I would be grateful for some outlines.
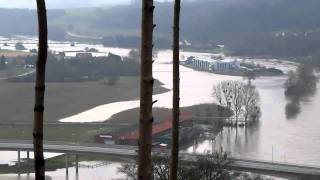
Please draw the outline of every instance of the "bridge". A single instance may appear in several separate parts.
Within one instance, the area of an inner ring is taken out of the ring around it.
[[[230,157],[229,159],[232,163],[227,167],[231,170],[234,170],[250,172],[286,178],[296,180],[320,180],[320,167],[314,167],[310,166],[293,164],[274,162],[254,160],[240,158]],[[72,154],[76,155],[76,172],[78,172],[78,155],[83,154],[94,154],[122,156],[135,157],[137,156],[137,147],[132,146],[116,145],[108,145],[86,144],[76,144],[61,142],[49,142],[44,144],[44,152],[50,152]],[[0,141],[0,150],[15,151],[33,151],[33,145],[31,141],[10,142],[6,142]],[[181,152],[179,157],[183,160],[188,161],[195,161],[198,156],[204,156],[197,154],[190,154],[185,152]],[[152,149],[155,153],[159,152],[164,154],[169,151],[164,152],[159,149]],[[18,157],[19,162],[21,157]],[[17,154],[20,156],[20,153]],[[66,167],[67,173],[68,171]]]

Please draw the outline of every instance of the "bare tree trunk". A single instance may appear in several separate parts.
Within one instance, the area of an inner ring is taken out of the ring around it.
[[[152,101],[154,78],[153,80],[152,70],[153,58],[152,54],[153,46],[153,30],[155,26],[153,23],[153,15],[154,9],[153,0],[142,0],[142,8],[141,41],[141,67],[140,90],[140,106],[139,139],[139,151],[138,164],[139,162],[138,171],[138,180],[152,180],[152,162],[151,158],[152,138],[152,132],[153,116],[152,112],[153,100]]]
[[[178,163],[179,151],[179,126],[180,104],[180,83],[179,62],[179,41],[180,19],[180,0],[175,0],[174,11],[174,15],[173,36],[173,106],[172,133],[172,140],[171,155],[170,176],[170,180],[176,180],[177,178]]]
[[[37,6],[39,38],[39,42],[38,59],[36,65],[36,75],[35,96],[34,119],[34,128],[33,132],[34,146],[35,168],[35,174],[36,180],[45,180],[45,163],[43,153],[43,119],[44,105],[45,83],[45,73],[47,57],[47,48],[48,50],[47,39],[48,34],[47,25],[47,16],[46,11],[45,0],[37,0]]]

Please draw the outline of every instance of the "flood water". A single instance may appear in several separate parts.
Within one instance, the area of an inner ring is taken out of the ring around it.
[[[69,167],[68,170],[68,176],[66,176],[66,170],[65,168],[61,169],[58,169],[55,171],[46,172],[46,180],[69,180],[67,179],[74,180],[109,180],[124,179],[125,175],[118,172],[118,168],[121,167],[121,163],[111,163],[104,166],[95,168],[81,167],[79,169],[79,173],[77,176],[75,167]],[[32,173],[28,174],[18,174],[20,175],[14,174],[0,175],[0,179],[3,180],[30,180],[34,179],[34,175],[35,174]],[[91,163],[92,164],[97,162],[79,162],[86,165]]]
[[[286,75],[281,77],[266,77],[258,78],[253,81],[260,94],[262,115],[258,126],[246,129],[242,128],[234,129],[225,128],[213,141],[211,137],[197,141],[195,146],[186,149],[190,152],[204,153],[211,150],[223,146],[224,150],[231,152],[232,156],[239,156],[254,159],[270,160],[293,163],[317,165],[320,160],[320,155],[318,152],[320,149],[320,118],[318,118],[320,106],[320,93],[316,93],[313,98],[301,103],[301,111],[295,118],[287,119],[285,109],[287,101],[284,95],[284,90],[283,85],[286,79]],[[181,106],[189,106],[204,103],[210,103],[215,101],[212,95],[212,87],[219,82],[223,80],[243,80],[242,77],[220,75],[204,72],[197,71],[181,66]],[[66,122],[82,122],[97,122],[106,120],[114,114],[132,108],[138,107],[139,103],[136,99],[129,101],[106,104],[70,117],[66,117],[59,121]],[[154,76],[163,83],[165,88],[172,89],[172,78],[171,51],[160,51],[154,65]],[[100,45],[77,44],[75,48],[68,45],[57,44],[49,46],[54,50],[82,50],[86,47],[95,47],[106,54],[112,52],[123,56],[128,54],[129,49],[111,48],[105,48]],[[155,106],[171,108],[172,91],[169,92],[153,96],[158,100]],[[290,63],[284,63],[278,64],[273,61],[267,65],[278,67],[286,71],[296,68]],[[98,176],[105,173],[106,167],[104,167],[104,172],[96,171],[84,171],[89,179],[104,179]],[[211,54],[204,53],[182,52],[182,57],[187,57],[191,55],[201,57],[210,58]],[[64,175],[65,169],[49,172],[53,176],[59,178],[61,174]],[[111,172],[117,176],[115,172],[117,168],[111,168]],[[35,45],[29,45],[28,48],[35,48]],[[8,175],[7,178],[14,177],[14,175]],[[71,56],[76,52],[69,52]],[[65,177],[61,175],[61,179],[65,179]],[[98,177],[92,178],[95,174]]]
[[[237,132],[235,129],[224,129],[222,133],[213,141],[209,139],[197,142],[196,152],[201,153],[211,151],[212,147],[218,148],[223,145],[225,151],[231,152],[232,156],[239,156],[247,158],[266,160],[270,160],[285,162],[316,165],[320,160],[320,156],[317,152],[320,148],[320,133],[318,130],[320,127],[320,123],[317,119],[318,109],[320,109],[320,94],[316,93],[314,97],[305,102],[301,102],[301,111],[296,118],[287,119],[285,109],[287,101],[284,95],[284,82],[287,80],[285,75],[280,77],[265,77],[257,78],[253,83],[257,88],[260,94],[262,115],[258,126],[246,129],[239,128]],[[206,72],[197,71],[181,66],[181,106],[189,106],[204,103],[210,103],[215,101],[212,95],[212,87],[219,82],[225,80],[243,80],[242,77],[219,75]],[[161,81],[167,89],[172,89],[172,78],[171,51],[160,51],[157,58],[154,67],[154,77]],[[127,102],[120,102],[121,108],[113,108],[120,104],[115,103],[99,106],[100,110],[106,119],[112,115],[126,109],[138,107],[139,101],[129,101]],[[172,91],[166,93],[155,95],[154,98],[158,100],[156,107],[164,107],[171,108]],[[273,60],[268,66],[278,67],[286,72],[295,68],[294,64],[286,63],[276,64]],[[187,57],[191,55],[202,57],[210,57],[212,54],[201,53],[183,52],[181,55]],[[191,147],[186,150],[193,153],[194,147]],[[82,121],[86,114],[82,114]],[[75,117],[69,117],[71,121]],[[100,121],[97,115],[96,120]],[[104,108],[109,111],[103,111]],[[91,122],[94,119],[90,118]],[[90,110],[88,112],[95,112]]]
[[[255,81],[255,83],[258,88],[261,98],[262,115],[258,126],[246,129],[244,128],[238,128],[237,134],[235,129],[225,128],[221,134],[217,136],[215,140],[204,140],[197,143],[197,152],[204,152],[207,150],[211,151],[212,148],[219,148],[221,144],[226,151],[231,152],[233,156],[245,157],[247,158],[269,160],[302,164],[309,164],[317,166],[320,159],[320,155],[318,151],[320,147],[320,134],[319,130],[320,126],[320,119],[318,118],[320,106],[320,94],[317,92],[313,98],[301,103],[301,111],[296,118],[288,119],[286,117],[285,107],[287,102],[284,95],[284,89],[282,86],[285,80],[284,78],[263,78]],[[193,148],[190,147],[187,151],[192,152]]]

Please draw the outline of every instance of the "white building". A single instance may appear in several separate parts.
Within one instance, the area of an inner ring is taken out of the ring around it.
[[[187,61],[186,60],[186,64],[190,65],[195,68],[198,69],[202,70],[215,71],[227,71],[236,70],[240,69],[240,62],[235,59],[234,60],[230,59],[218,60],[209,60],[201,59],[193,57],[189,57]]]
[[[216,71],[224,71],[239,70],[240,68],[240,62],[236,60],[221,60],[219,61],[220,60],[213,62],[213,65],[211,66],[211,70]]]

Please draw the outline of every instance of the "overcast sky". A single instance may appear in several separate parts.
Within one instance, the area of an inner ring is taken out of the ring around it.
[[[88,7],[104,6],[111,5],[123,4],[127,4],[133,1],[142,1],[140,0],[46,0],[47,7],[48,9],[67,8]],[[0,0],[0,8],[30,8],[34,9],[36,6],[35,7],[36,0]],[[162,2],[167,1],[174,1],[172,0],[153,0],[156,1]],[[197,1],[195,0],[187,0],[190,1]],[[219,0],[213,0],[216,1],[221,1]]]
[[[77,7],[86,7],[93,6],[108,5],[121,4],[130,2],[132,0],[46,0],[48,9],[49,8],[58,8]],[[0,7],[3,8],[35,8],[35,4],[36,0],[0,0]]]

